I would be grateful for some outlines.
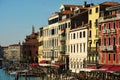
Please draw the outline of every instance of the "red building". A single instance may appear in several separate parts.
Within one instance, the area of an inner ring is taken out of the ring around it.
[[[120,5],[116,6],[107,8],[106,9],[105,11],[102,11],[101,16],[99,22],[100,20],[99,35],[99,36],[101,43],[99,50],[100,59],[99,63],[105,66],[105,65],[109,66],[106,68],[109,69],[107,68],[111,69],[110,67],[112,66],[113,68],[116,64],[118,68],[116,68],[120,70]],[[109,71],[114,71],[113,69]]]
[[[32,33],[30,35],[26,36],[25,42],[23,42],[22,49],[22,54],[23,60],[30,63],[37,62],[38,62],[38,57],[37,59],[38,53],[38,43],[37,36],[38,38],[38,33],[35,33],[34,31],[34,27],[32,27]]]

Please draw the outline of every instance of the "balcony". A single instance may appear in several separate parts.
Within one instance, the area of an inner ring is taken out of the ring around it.
[[[110,29],[107,29],[107,34],[109,34],[111,32]]]
[[[107,31],[106,30],[102,30],[102,32],[104,35]]]
[[[120,13],[118,13],[114,15],[109,15],[102,17],[99,18],[99,22],[111,21],[112,19],[112,21],[120,19]]]
[[[109,45],[111,46],[107,46],[107,51],[115,51],[115,48],[117,48],[113,45]]]
[[[61,35],[60,35],[59,39],[60,37],[60,41],[65,41],[66,39],[66,37]]]
[[[65,54],[65,45],[62,45],[60,48],[60,52],[61,54]]]
[[[111,33],[115,33],[117,31],[113,28],[111,28]]]
[[[116,17],[118,15],[108,15],[103,17],[105,18],[103,19],[108,19]]]
[[[107,49],[107,47],[105,46],[100,46],[100,50],[102,51],[106,51]]]

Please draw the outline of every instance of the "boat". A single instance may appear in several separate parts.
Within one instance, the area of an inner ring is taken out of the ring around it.
[[[9,71],[8,73],[13,76],[14,76],[18,73],[15,71]]]

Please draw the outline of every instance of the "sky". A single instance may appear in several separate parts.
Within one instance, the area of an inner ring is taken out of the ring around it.
[[[0,0],[0,45],[3,46],[7,46],[13,44],[17,44],[19,42],[23,42],[27,35],[30,35],[32,31],[32,26],[33,24],[35,28],[35,32],[36,32],[40,29],[39,28],[48,24],[48,19],[51,15],[52,13],[60,11],[59,10],[60,5],[65,4],[82,5],[84,5],[83,4],[85,0]],[[92,2],[96,4],[98,4],[105,1],[111,1],[120,2],[120,0],[86,0],[88,4],[89,3]]]

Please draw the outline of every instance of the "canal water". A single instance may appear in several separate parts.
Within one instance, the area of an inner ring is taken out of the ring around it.
[[[15,80],[15,76],[12,76],[8,74],[5,70],[1,69],[0,70],[0,80]],[[42,78],[40,77],[27,77],[27,79],[24,77],[19,77],[19,79],[17,80],[42,80]],[[45,78],[44,80],[46,80]]]

